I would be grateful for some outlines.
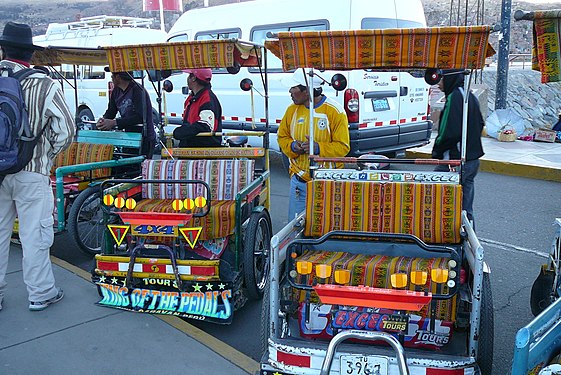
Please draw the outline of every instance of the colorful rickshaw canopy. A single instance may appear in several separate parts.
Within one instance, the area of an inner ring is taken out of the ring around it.
[[[283,70],[292,70],[298,68],[309,68],[339,70],[374,68],[379,69],[420,69],[427,68],[458,69],[462,68],[479,69],[484,67],[486,57],[492,56],[495,52],[488,42],[490,26],[470,26],[468,27],[444,27],[397,29],[383,29],[335,31],[280,32],[277,39],[265,41],[265,47],[282,60]]]
[[[232,39],[228,40],[217,40],[165,43],[132,45],[94,48],[79,48],[50,46],[34,53],[32,64],[37,65],[48,65],[55,66],[63,64],[78,65],[109,65],[111,72],[152,69],[160,70],[194,68],[219,68],[240,66],[251,67],[258,67],[261,63],[261,48],[251,43]]]
[[[561,81],[561,10],[550,10],[546,11],[533,11],[533,35],[532,58],[532,69],[541,72],[541,82],[544,83]]]

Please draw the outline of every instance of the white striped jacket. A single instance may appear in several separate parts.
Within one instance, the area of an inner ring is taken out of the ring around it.
[[[24,170],[43,174],[49,176],[53,161],[56,155],[67,147],[74,139],[76,128],[73,117],[66,103],[59,85],[49,77],[42,73],[38,73],[29,76],[21,82],[26,106],[28,110],[30,127],[33,135],[38,134],[41,129],[46,127],[34,150],[33,157]],[[13,61],[1,60],[0,67],[9,67],[15,72],[26,67]]]

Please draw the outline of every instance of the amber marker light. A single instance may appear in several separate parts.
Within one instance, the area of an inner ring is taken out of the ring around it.
[[[428,275],[429,274],[425,271],[412,271],[410,274],[411,279],[411,283],[415,285],[425,285],[427,281]]]
[[[184,208],[187,210],[193,210],[195,206],[195,203],[193,199],[187,198],[188,199],[184,199],[183,204]]]
[[[405,273],[393,273],[395,274],[391,274],[390,278],[391,280],[391,284],[393,288],[402,288],[406,287],[408,280],[408,275]]]
[[[342,285],[349,283],[350,279],[351,273],[349,270],[343,269],[339,269],[334,271],[335,282]]]
[[[124,207],[125,205],[125,199],[122,197],[117,197],[116,199],[115,197],[114,203],[115,207],[119,208],[119,209]]]
[[[103,202],[106,206],[110,206],[113,205],[114,201],[114,197],[112,195],[108,194],[105,194],[103,198]]]
[[[306,261],[297,261],[296,264],[297,272],[302,275],[307,275],[311,273],[312,271],[312,262]]]
[[[431,270],[431,280],[436,283],[441,284],[446,283],[448,279],[448,270],[446,269],[436,268]]]
[[[316,275],[318,278],[325,279],[330,277],[332,272],[332,266],[330,265],[322,264],[318,264],[314,267],[316,267]]]
[[[137,204],[135,200],[132,198],[127,198],[125,202],[125,207],[128,209],[133,209],[135,208]]]
[[[177,211],[181,210],[182,209],[184,205],[182,200],[178,199],[174,199],[172,203],[172,208]]]

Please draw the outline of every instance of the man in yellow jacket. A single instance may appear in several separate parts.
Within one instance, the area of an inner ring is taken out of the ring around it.
[[[299,69],[290,77],[289,90],[293,103],[287,109],[282,119],[277,133],[279,146],[290,162],[289,172],[291,176],[288,217],[290,221],[305,208],[307,188],[306,183],[311,180],[309,171],[310,163],[309,156],[310,150],[309,127],[310,129],[309,90],[310,79],[313,79],[314,125],[314,143],[313,154],[323,157],[345,157],[350,149],[349,133],[347,116],[340,105],[324,95],[320,86],[324,81],[317,76],[311,77],[303,70]],[[319,166],[329,168],[342,167],[341,163],[323,163]]]

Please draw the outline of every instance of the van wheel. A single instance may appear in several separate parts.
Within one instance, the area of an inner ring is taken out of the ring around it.
[[[94,124],[87,124],[82,121],[86,120],[89,121],[93,121],[95,120],[94,116],[92,112],[89,108],[82,108],[79,112],[76,124],[78,130],[93,130]]]

